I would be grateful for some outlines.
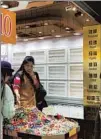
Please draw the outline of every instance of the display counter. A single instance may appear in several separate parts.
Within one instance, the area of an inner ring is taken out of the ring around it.
[[[64,118],[64,117],[60,115],[55,116],[47,116],[36,108],[32,108],[34,109],[27,109],[23,111],[21,110],[16,112],[16,115],[12,119],[8,121],[6,120],[4,123],[4,136],[6,136],[7,137],[3,139],[6,139],[8,137],[13,137],[19,139],[78,139],[77,135],[80,128],[79,127],[78,123],[70,119]]]
[[[15,139],[78,139],[78,135],[79,129],[79,128],[76,129],[76,133],[74,129],[72,129],[69,133],[62,135],[47,136],[42,136],[44,137],[41,136],[37,136],[32,134],[22,133],[24,132],[11,131],[8,129],[4,129],[4,134],[5,138],[3,139],[6,139],[6,137],[9,138],[11,137]]]

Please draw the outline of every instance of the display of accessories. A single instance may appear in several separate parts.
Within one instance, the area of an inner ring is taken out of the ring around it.
[[[5,123],[5,128],[6,128],[10,130],[22,132],[24,133],[28,133],[39,136],[44,136],[48,135],[46,136],[53,135],[60,135],[68,133],[71,129],[76,128],[80,127],[79,126],[77,122],[67,119],[62,116],[58,114],[55,117],[51,116],[47,116],[42,112],[40,111],[36,108],[28,108],[26,109],[25,109],[21,111],[21,110],[17,112],[15,116],[7,123]]]

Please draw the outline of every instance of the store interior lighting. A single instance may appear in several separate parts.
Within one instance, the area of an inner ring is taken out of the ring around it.
[[[9,6],[5,4],[1,4],[1,8],[8,9],[9,7]]]
[[[25,28],[30,28],[30,26],[26,25]]]
[[[77,9],[76,7],[73,7],[72,10],[73,11],[75,12]]]
[[[86,21],[89,22],[91,20],[87,18]]]
[[[43,24],[46,26],[49,24],[46,22]]]
[[[82,34],[78,32],[74,32],[73,35],[76,36],[80,36]]]
[[[26,38],[23,40],[26,42],[29,40]]]
[[[75,18],[76,17],[84,16],[83,15],[81,11],[77,11],[75,14]]]
[[[17,24],[17,33],[19,37],[17,40],[20,40],[21,37],[22,41],[25,37],[29,39],[30,41],[30,38],[37,39],[46,39],[47,36],[50,36],[47,38],[51,38],[58,37],[56,38],[62,37],[66,37],[74,35],[81,35],[83,31],[83,29],[82,31],[83,26],[91,25],[92,23],[96,24],[90,16],[81,9],[74,4],[75,3],[70,2],[64,5],[64,1],[62,4],[62,2],[60,3],[51,5],[51,7],[44,7],[43,9],[37,8],[30,10],[31,9],[24,10],[20,13],[21,12],[17,12]],[[27,12],[30,13],[30,18],[27,13]],[[24,18],[25,14],[26,16],[24,20]],[[66,9],[67,9],[67,11],[63,10]],[[56,5],[56,10],[55,8]],[[43,16],[40,16],[41,15]]]
[[[70,30],[70,28],[68,27],[64,28],[67,30]]]
[[[61,35],[57,35],[54,37],[58,38],[62,36]]]
[[[42,34],[41,30],[39,33],[40,34]]]
[[[56,31],[53,29],[50,31],[53,33]]]
[[[0,3],[0,7],[6,9],[17,7],[19,6],[19,2],[17,1],[1,1]]]

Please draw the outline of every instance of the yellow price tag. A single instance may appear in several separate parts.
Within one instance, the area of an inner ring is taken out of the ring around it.
[[[69,137],[70,137],[76,134],[76,128],[73,128],[69,133]]]

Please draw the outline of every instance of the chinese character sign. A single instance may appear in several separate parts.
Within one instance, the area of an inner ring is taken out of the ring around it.
[[[101,101],[101,81],[100,77],[101,69],[101,26],[99,25],[96,25],[92,26],[84,27],[83,44],[83,50],[84,70],[84,74],[83,72],[84,76],[84,105],[87,106],[96,106],[100,105]]]
[[[15,13],[5,9],[1,8],[0,9],[0,41],[6,43],[10,43],[15,44],[16,42],[16,14]]]

